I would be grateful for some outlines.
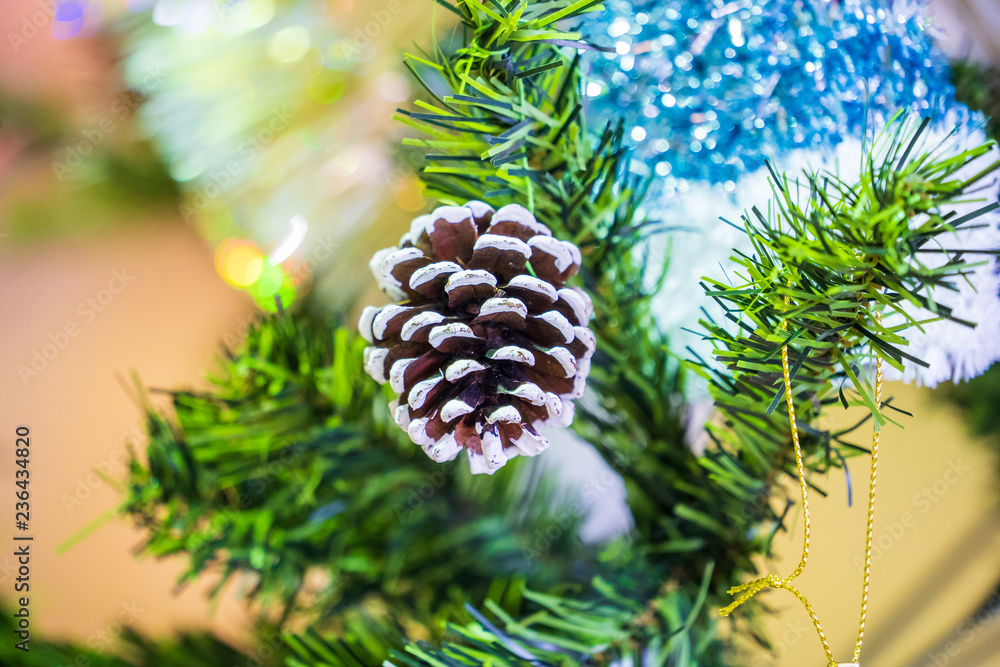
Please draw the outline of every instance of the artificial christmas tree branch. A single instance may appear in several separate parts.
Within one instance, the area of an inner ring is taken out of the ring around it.
[[[381,544],[412,545],[419,533],[435,542],[451,538],[459,561],[468,558],[473,572],[483,566],[493,577],[503,575],[505,558],[484,560],[476,554],[498,552],[487,543],[454,542],[457,526],[436,525],[429,534],[413,529],[404,541],[395,536],[406,529],[368,521],[369,534],[347,533],[331,548],[321,541],[337,535],[327,523],[351,523],[355,516],[386,516],[392,497],[354,511],[350,498],[365,488],[395,490],[396,503],[422,481],[410,457],[401,469],[389,465],[401,443],[381,431],[385,422],[366,414],[365,401],[385,406],[369,389],[357,391],[348,376],[360,359],[345,363],[338,354],[302,352],[314,343],[289,343],[295,336],[277,336],[286,323],[267,323],[230,362],[217,397],[175,393],[178,428],[167,429],[161,417],[150,422],[164,438],[152,448],[150,472],[137,462],[133,469],[133,497],[126,508],[151,528],[150,552],[159,553],[190,552],[193,577],[210,563],[219,563],[226,573],[252,572],[261,578],[256,591],[276,597],[289,609],[310,566],[325,558],[335,578],[347,572],[345,591],[333,583],[329,602],[336,605],[393,584],[400,570],[381,566],[378,557],[361,567],[346,554],[377,554]],[[529,103],[515,108],[526,115],[509,125],[522,134],[528,167],[544,162],[528,182],[523,174],[507,174],[509,190],[526,194],[557,235],[575,238],[586,251],[584,283],[597,302],[604,345],[592,385],[598,395],[613,397],[583,410],[594,416],[580,426],[624,472],[635,501],[633,511],[644,527],[659,527],[664,510],[676,505],[671,487],[697,466],[683,444],[677,365],[651,325],[641,282],[646,271],[636,254],[645,230],[634,218],[642,192],[641,183],[627,175],[621,129],[610,128],[593,142],[580,123],[580,71],[572,51],[555,42],[507,40],[504,35],[524,36],[541,11],[580,9],[593,3],[534,3],[516,27],[508,16],[481,22],[473,34],[485,40],[490,30],[500,41],[489,45],[499,61],[510,62],[500,46],[512,44],[535,60],[562,66],[517,65],[532,75],[510,80]],[[248,507],[239,508],[241,485],[254,478],[272,457],[309,438],[344,443],[321,451],[309,447],[303,460],[272,481]],[[430,547],[405,556],[407,563],[422,559],[426,570],[413,569],[412,585],[437,593],[448,586],[433,581],[434,570],[444,573],[474,602],[481,598],[460,563],[434,568],[431,563],[448,562]],[[661,552],[694,554],[695,581],[700,581],[710,561],[695,552],[708,539],[686,538],[683,530],[667,525]],[[659,565],[630,562],[616,577],[649,571],[636,603],[643,607],[655,594],[667,562]],[[346,409],[330,410],[334,402],[311,375],[331,371],[352,398]],[[426,176],[459,197],[471,181],[454,172],[430,170]],[[481,487],[469,492],[502,507],[512,507],[511,492],[498,491],[512,481],[500,478],[490,492]],[[454,502],[449,484],[421,509],[434,516],[439,509],[461,507],[468,501]],[[547,548],[544,560],[558,562],[572,552],[573,528],[562,531],[568,543]],[[407,603],[424,598],[424,610],[445,614],[448,606],[440,595],[419,596],[408,592]],[[296,509],[291,491],[303,485],[317,496]],[[240,444],[241,423],[263,425],[248,443]],[[303,546],[284,533],[300,538],[311,516],[317,524]],[[532,581],[546,587],[545,568],[531,563]],[[493,68],[494,59],[471,47],[471,59]],[[364,480],[358,487],[339,477],[343,466]],[[280,354],[260,353],[259,341],[279,342]],[[531,109],[557,109],[558,127]],[[504,106],[467,104],[478,117]],[[528,499],[515,506],[542,512],[547,503]],[[535,141],[533,120],[551,132],[545,141]],[[481,75],[482,68],[462,67],[460,81]],[[343,487],[335,495],[314,481],[317,477]],[[482,199],[498,194],[477,186],[467,191]],[[677,511],[695,524],[704,523],[693,509]],[[281,426],[289,415],[299,420],[291,431]],[[530,522],[520,524],[521,535],[536,532]],[[721,530],[737,535],[747,532],[740,526]],[[511,538],[491,533],[493,539],[511,545]],[[629,409],[606,410],[611,401]],[[333,516],[312,515],[325,507]],[[224,517],[239,512],[232,526]],[[497,529],[509,531],[511,526],[495,522]],[[699,491],[707,505],[710,493]]]
[[[121,628],[116,621],[90,636],[86,647],[66,641],[47,639],[34,632],[26,644],[30,650],[17,649],[14,642],[3,642],[0,646],[0,664],[21,667],[52,667],[66,665],[93,667],[226,667],[233,665],[256,665],[260,667],[282,667],[294,654],[284,637],[272,626],[262,626],[255,628],[256,647],[250,651],[243,651],[208,633],[183,633],[171,638],[153,637],[142,634],[130,627]],[[16,637],[18,629],[17,618],[8,607],[3,607],[0,616],[0,632],[9,637]]]
[[[715,357],[726,369],[703,363],[697,368],[710,380],[713,395],[726,423],[710,427],[717,440],[738,446],[741,460],[748,470],[767,470],[789,441],[781,426],[788,419],[777,410],[782,394],[775,381],[781,377],[779,350],[787,344],[796,388],[796,408],[804,425],[812,421],[824,405],[858,403],[867,407],[880,427],[888,418],[875,408],[871,385],[861,371],[870,365],[873,350],[898,369],[905,363],[925,363],[906,352],[906,330],[944,317],[972,327],[932,301],[932,288],[951,289],[980,259],[950,250],[945,261],[929,264],[926,251],[949,245],[951,231],[974,224],[978,217],[1000,207],[976,191],[1000,164],[985,158],[993,149],[993,142],[950,156],[947,146],[921,146],[926,121],[918,127],[899,114],[880,136],[867,157],[860,182],[847,184],[830,172],[808,173],[799,181],[776,177],[769,216],[755,209],[743,218],[744,229],[754,247],[754,254],[733,256],[737,269],[728,282],[706,278],[706,291],[724,307],[731,324],[702,321],[716,347]],[[830,458],[835,447],[846,457],[859,451],[836,441],[836,434],[805,428],[802,448],[814,457]],[[902,306],[908,302],[928,309],[927,319],[918,322]],[[879,312],[893,320],[885,325],[875,318]],[[972,210],[966,214],[955,213],[958,205]],[[789,333],[780,326],[787,316]]]
[[[825,397],[836,393],[846,408],[851,402],[869,408],[874,423],[860,627],[853,657],[857,664],[865,632],[870,580],[879,432],[888,419],[881,413],[882,360],[902,370],[902,363],[925,363],[906,352],[906,331],[943,317],[973,327],[933,301],[934,289],[950,288],[974,267],[961,250],[940,250],[948,255],[942,264],[928,264],[923,257],[929,244],[946,245],[949,235],[1000,205],[977,195],[982,181],[1000,168],[992,141],[949,157],[943,145],[927,146],[920,141],[929,120],[917,126],[897,113],[866,156],[859,182],[847,183],[831,173],[807,173],[799,183],[774,176],[775,199],[768,218],[755,209],[744,217],[744,228],[756,252],[732,257],[739,267],[737,282],[712,280],[705,291],[717,299],[740,329],[735,337],[719,324],[703,321],[717,347],[716,358],[726,369],[715,374],[711,389],[724,421],[711,426],[721,446],[735,452],[748,471],[762,462],[770,468],[790,457],[788,444],[775,430],[773,420],[780,397],[785,399],[804,516],[804,549],[798,569],[784,579],[772,574],[729,590],[739,597],[720,612],[726,616],[766,587],[784,588],[798,597],[811,617],[830,665],[837,664],[812,605],[791,583],[806,567],[810,529],[806,475],[796,415],[799,403],[812,409],[808,417],[815,417]],[[830,457],[832,446],[830,434],[806,428],[816,455]],[[779,349],[782,383],[775,398],[768,397],[775,383],[775,348]],[[929,310],[927,319],[918,322],[904,307],[908,301]],[[788,372],[792,349],[798,358],[793,372]],[[874,357],[875,382],[868,378]],[[896,324],[882,323],[887,314]]]
[[[606,665],[630,659],[636,664],[668,664],[683,667],[721,665],[720,646],[711,636],[693,631],[708,596],[710,574],[709,570],[692,598],[665,588],[645,605],[636,601],[638,594],[599,579],[573,595],[541,594],[525,589],[519,582],[495,588],[484,602],[482,612],[468,605],[464,621],[449,623],[442,643],[411,642],[403,649],[392,649],[384,664],[408,667],[450,665]],[[290,667],[358,667],[375,664],[370,648],[366,648],[360,638],[379,634],[373,623],[368,630],[356,631],[335,639],[310,632],[288,638],[296,656],[289,660]]]
[[[251,328],[244,345],[224,360],[210,393],[171,392],[174,416],[169,418],[147,404],[148,464],[134,454],[128,484],[129,496],[121,509],[148,532],[142,553],[159,557],[185,552],[190,566],[180,581],[189,582],[207,570],[221,571],[220,587],[231,575],[254,575],[250,595],[266,605],[277,603],[285,616],[303,608],[320,617],[355,607],[370,595],[378,596],[395,611],[427,623],[456,593],[485,592],[496,577],[521,573],[527,563],[524,553],[540,530],[552,524],[560,506],[552,504],[545,484],[472,486],[457,467],[441,469],[412,451],[392,427],[384,397],[365,377],[361,365],[362,340],[348,331],[289,315],[269,316]],[[571,541],[572,525],[532,562],[532,582],[557,583],[584,552]],[[309,575],[321,583],[307,588]]]

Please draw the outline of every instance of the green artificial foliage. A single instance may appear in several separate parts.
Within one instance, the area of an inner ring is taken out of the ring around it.
[[[988,436],[992,446],[1000,446],[1000,397],[1000,364],[994,364],[986,373],[965,383],[950,386],[944,393],[966,411],[967,418],[973,434]],[[952,79],[956,87],[956,97],[973,109],[984,113],[988,120],[987,131],[994,140],[1000,139],[1000,126],[992,119],[1000,117],[1000,68],[986,67],[968,60],[952,62]]]
[[[799,436],[807,469],[843,465],[846,457],[870,451],[843,438],[857,427],[832,433],[815,425],[816,416],[838,404],[865,406],[877,430],[890,421],[883,409],[891,407],[889,400],[878,405],[874,383],[875,356],[901,371],[903,363],[927,364],[906,352],[908,330],[945,318],[960,326],[973,326],[933,300],[934,291],[952,290],[984,257],[956,246],[954,230],[974,227],[979,217],[1000,205],[983,197],[981,183],[999,168],[993,141],[955,155],[948,145],[926,145],[921,138],[926,127],[897,114],[864,158],[859,182],[845,182],[831,172],[807,172],[795,180],[774,175],[772,201],[765,214],[755,207],[743,217],[743,228],[753,246],[752,254],[738,253],[731,258],[736,267],[722,279],[705,279],[704,288],[725,310],[727,322],[701,321],[715,347],[713,364],[702,360],[694,367],[707,378],[720,418],[708,426],[716,446],[711,456],[723,455],[736,475],[716,478],[722,495],[742,496],[762,478],[782,472],[798,477],[792,446],[781,350],[786,347]],[[918,322],[910,315],[919,306],[928,317]]]
[[[219,587],[233,574],[252,574],[256,579],[248,595],[320,618],[316,628],[339,626],[334,638],[315,631],[286,638],[304,664],[380,664],[393,650],[423,660],[401,625],[416,620],[433,636],[436,619],[464,617],[466,600],[482,601],[507,629],[528,629],[533,640],[565,648],[564,665],[591,656],[600,665],[619,655],[637,655],[654,644],[666,655],[688,656],[676,664],[719,664],[695,659],[718,654],[720,646],[693,631],[709,589],[706,575],[691,595],[619,572],[619,585],[630,591],[628,597],[601,579],[572,595],[525,591],[525,583],[558,591],[574,578],[600,567],[574,538],[579,512],[560,511],[539,483],[494,475],[484,484],[461,469],[432,463],[390,423],[384,395],[361,371],[363,341],[344,330],[283,313],[256,322],[240,348],[224,358],[211,392],[171,391],[172,417],[145,403],[150,442],[144,463],[136,453],[130,466],[129,497],[122,509],[149,533],[142,552],[155,556],[186,553],[190,564],[182,582],[209,570],[222,571]],[[474,625],[449,626],[441,650],[457,651]],[[331,585],[302,599],[306,572],[319,569]],[[580,626],[586,613],[597,617]]]
[[[971,109],[983,113],[987,120],[987,134],[994,139],[1000,139],[1000,128],[994,119],[1000,118],[1000,69],[982,65],[970,60],[959,60],[951,63],[951,78],[956,90],[956,99],[965,104]]]
[[[808,427],[824,405],[857,403],[869,408],[878,428],[887,420],[876,406],[870,378],[861,369],[873,367],[875,353],[900,371],[905,363],[927,364],[906,352],[906,330],[944,318],[963,326],[974,326],[933,301],[931,289],[951,290],[982,257],[955,247],[950,231],[974,226],[979,216],[1000,207],[976,192],[978,185],[1000,167],[1000,162],[971,163],[991,153],[992,141],[952,157],[945,146],[922,146],[920,137],[928,122],[918,126],[898,115],[880,135],[865,162],[860,183],[845,183],[831,172],[808,172],[798,181],[775,176],[773,200],[767,216],[755,207],[742,223],[755,252],[732,257],[737,267],[728,280],[706,279],[706,292],[723,306],[731,323],[702,322],[716,346],[715,355],[725,371],[703,362],[699,369],[710,381],[713,396],[725,422],[710,428],[717,440],[738,447],[741,466],[756,475],[779,464],[790,465],[780,350],[787,345],[803,448],[811,456],[830,461],[835,450],[843,457],[865,450],[844,442],[841,435]],[[917,305],[933,313],[920,322],[909,315]],[[925,260],[945,253],[948,261],[940,265]],[[959,216],[956,206],[975,209]]]
[[[185,633],[171,639],[155,639],[141,634],[130,628],[121,628],[112,635],[110,650],[97,650],[104,641],[89,641],[91,648],[86,648],[64,641],[55,641],[39,638],[37,631],[32,631],[27,652],[14,647],[17,627],[13,613],[6,605],[0,605],[0,633],[5,639],[0,645],[0,665],[15,667],[281,667],[291,652],[284,638],[272,628],[262,627],[257,630],[260,642],[256,649],[245,653],[208,634]]]
[[[451,605],[460,608],[468,595],[483,595],[495,579],[526,572],[533,582],[548,584],[562,580],[571,566],[588,569],[586,554],[572,538],[573,522],[543,550],[527,558],[534,537],[554,523],[555,505],[544,481],[534,478],[517,482],[507,474],[494,484],[479,483],[455,463],[443,466],[431,462],[390,420],[385,394],[362,371],[363,339],[346,329],[285,314],[266,317],[252,327],[243,345],[223,359],[210,392],[169,391],[173,415],[163,414],[147,401],[145,409],[150,441],[143,458],[133,453],[128,484],[129,495],[122,508],[148,535],[141,553],[158,557],[186,553],[189,565],[180,582],[187,583],[209,569],[221,573],[217,590],[234,575],[254,575],[247,594],[273,612],[276,605],[284,618],[299,610],[324,618],[347,613],[374,599],[394,615],[433,627],[435,614]]]
[[[526,43],[503,37],[518,34],[519,23],[569,5],[535,4],[538,11],[498,15],[462,2],[454,10],[462,16],[463,47],[409,60],[431,97],[415,111],[401,111],[407,123],[429,135],[407,141],[428,151],[422,177],[429,193],[443,203],[458,204],[475,197],[497,207],[513,201],[526,205],[559,236],[578,242],[585,253],[581,282],[595,300],[594,328],[598,341],[588,396],[582,401],[574,427],[625,479],[636,526],[631,568],[672,580],[687,590],[713,567],[712,601],[721,602],[724,590],[754,568],[752,556],[766,554],[791,502],[775,502],[779,479],[791,460],[786,414],[777,411],[780,335],[757,341],[753,318],[760,318],[760,328],[780,326],[773,298],[760,304],[752,286],[714,294],[718,299],[740,296],[730,311],[749,310],[744,336],[733,336],[714,324],[708,325],[732,374],[717,373],[711,364],[697,369],[710,376],[727,424],[713,429],[717,443],[699,460],[683,446],[679,392],[682,379],[648,316],[640,250],[650,224],[635,217],[643,186],[629,178],[615,128],[607,128],[596,143],[571,140],[588,134],[577,111],[582,87],[571,33],[554,42]],[[868,172],[861,184],[844,184],[829,175],[811,177],[816,201],[799,206],[786,179],[776,194],[775,215],[787,215],[793,226],[781,237],[762,216],[757,248],[771,265],[750,268],[753,279],[773,278],[778,260],[767,256],[771,242],[789,267],[810,257],[827,271],[774,290],[781,305],[789,295],[802,320],[790,332],[808,343],[792,354],[810,456],[806,467],[823,473],[849,454],[866,451],[844,440],[849,431],[823,434],[809,425],[823,405],[841,401],[842,379],[854,376],[859,397],[874,409],[871,390],[858,380],[855,362],[872,342],[897,368],[906,357],[903,337],[861,317],[850,301],[864,297],[855,281],[875,290],[863,273],[874,265],[877,280],[890,291],[879,302],[902,298],[933,308],[924,295],[930,286],[947,287],[969,264],[960,258],[943,271],[925,269],[912,255],[955,226],[970,223],[934,211],[961,198],[978,181],[948,182],[954,171],[989,150],[986,146],[961,156],[906,154],[913,147],[899,134],[868,157]],[[862,261],[851,263],[842,248],[826,248],[837,238],[862,251]],[[897,237],[910,218],[931,217],[929,223]],[[604,178],[593,178],[593,164],[613,165]],[[883,253],[875,262],[864,252],[868,244]],[[592,204],[581,222],[576,205],[584,201]],[[718,293],[730,286],[712,285]]]
[[[711,516],[712,483],[685,445],[680,366],[653,325],[647,302],[652,291],[642,250],[653,225],[636,219],[645,184],[629,175],[621,128],[610,127],[593,138],[583,125],[580,72],[571,33],[552,32],[549,23],[598,6],[592,2],[528,3],[503,11],[465,3],[452,8],[463,16],[462,45],[451,55],[439,50],[440,68],[426,58],[411,60],[414,69],[429,68],[428,89],[456,86],[472,97],[515,93],[524,104],[458,103],[455,94],[443,94],[441,104],[483,119],[481,125],[409,113],[409,122],[437,133],[422,176],[439,201],[527,202],[557,236],[574,240],[585,252],[582,282],[594,299],[600,348],[594,360],[588,397],[578,406],[577,429],[625,479],[638,529],[630,539],[588,549],[576,539],[576,513],[562,513],[513,466],[484,482],[429,461],[390,424],[381,391],[361,374],[360,342],[334,350],[331,339],[353,335],[280,319],[266,320],[226,363],[211,394],[172,392],[172,420],[150,409],[149,467],[135,458],[126,510],[150,531],[146,554],[188,553],[191,579],[209,567],[258,576],[251,594],[279,600],[288,614],[296,605],[344,620],[374,593],[400,617],[416,618],[435,636],[438,621],[462,616],[460,602],[483,603],[491,581],[526,580],[529,589],[582,605],[605,597],[585,583],[596,573],[607,578],[603,589],[629,602],[619,619],[623,640],[576,650],[607,661],[657,645],[663,659],[686,665],[719,653],[704,600],[749,566],[745,535],[756,517]],[[429,500],[418,499],[420,520],[399,521],[392,511],[410,500],[423,483],[445,477]],[[307,570],[318,567],[329,574],[330,585],[307,606],[298,602]],[[452,158],[469,161],[461,137],[482,147],[505,143],[473,170]],[[290,450],[293,460],[257,490],[251,483]],[[661,610],[662,622],[632,624],[652,606]],[[715,556],[727,556],[726,573],[713,579]],[[367,633],[342,628],[341,641]],[[583,592],[571,596],[564,587],[576,581]],[[536,610],[511,608],[511,619]],[[557,526],[555,542],[538,541]],[[496,136],[478,136],[489,125]],[[453,145],[441,134],[460,136]],[[721,534],[724,548],[711,549]]]
[[[534,593],[517,583],[494,587],[483,605],[484,613],[467,604],[465,615],[449,625],[442,642],[435,644],[422,641],[408,642],[404,649],[393,649],[384,664],[400,667],[431,667],[488,664],[510,666],[545,665],[608,665],[613,660],[689,666],[720,664],[720,645],[709,635],[691,632],[706,602],[710,571],[691,600],[666,589],[645,605],[637,601],[637,590],[627,593],[598,578],[589,585],[560,595]],[[296,656],[288,661],[289,667],[358,667],[375,664],[370,640],[376,637],[384,644],[387,636],[371,621],[362,632],[356,627],[345,637],[334,639],[311,632],[288,638]]]

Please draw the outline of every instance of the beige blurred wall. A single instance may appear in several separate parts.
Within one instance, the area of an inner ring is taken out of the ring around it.
[[[31,461],[32,609],[34,628],[44,635],[72,638],[101,647],[117,632],[116,621],[126,618],[142,629],[159,635],[182,628],[210,626],[233,641],[245,637],[246,611],[231,593],[214,612],[206,597],[207,581],[175,596],[173,583],[181,571],[181,561],[136,560],[133,553],[142,535],[116,518],[59,556],[55,549],[119,502],[119,494],[93,472],[100,469],[121,480],[125,473],[126,444],[141,441],[140,413],[128,387],[133,370],[153,387],[198,386],[218,349],[215,342],[225,335],[236,335],[251,313],[251,304],[216,278],[210,250],[191,229],[174,220],[151,221],[132,232],[120,232],[15,251],[0,246],[0,307],[3,313],[0,353],[0,437],[4,454],[0,461],[0,481],[14,479],[13,440],[16,425],[31,427]],[[10,600],[13,557],[6,547],[0,557],[0,595]],[[1,544],[10,545],[13,504],[9,503],[0,530]]]
[[[47,160],[29,155],[23,140],[0,127],[0,367],[0,480],[14,480],[13,436],[16,425],[27,424],[32,430],[31,504],[33,628],[40,633],[102,647],[111,645],[123,619],[151,633],[164,634],[187,628],[210,627],[233,641],[247,641],[247,612],[229,591],[218,606],[206,600],[208,580],[175,595],[174,584],[182,565],[180,561],[139,561],[133,555],[142,535],[120,520],[109,522],[61,556],[55,548],[115,506],[120,496],[93,473],[100,468],[121,479],[126,441],[136,437],[140,413],[125,387],[133,370],[152,386],[196,386],[209,368],[220,336],[236,332],[251,314],[251,303],[216,277],[210,248],[178,216],[122,221],[115,232],[85,233],[24,246],[8,236],[6,212],[11,193],[34,188],[58,198],[63,192]],[[123,91],[110,48],[95,40],[53,41],[47,23],[34,34],[26,27],[45,6],[39,1],[0,2],[0,92],[62,111],[82,129]],[[12,551],[5,547],[0,558],[0,596],[11,599]],[[0,528],[0,543],[11,545],[12,503]],[[10,33],[29,36],[25,42],[11,42]],[[81,219],[81,228],[102,227]],[[22,372],[33,365],[38,375]]]
[[[985,443],[970,438],[960,412],[931,391],[894,383],[887,386],[885,395],[895,397],[893,404],[914,414],[914,418],[898,415],[902,428],[888,424],[880,439],[873,556],[868,616],[861,665],[877,667],[972,667],[1000,665],[1000,624],[995,614],[983,616],[952,638],[955,646],[934,646],[981,604],[1000,579],[1000,520],[996,456]],[[830,494],[825,499],[813,492],[810,497],[812,544],[807,569],[795,582],[814,607],[837,659],[850,663],[859,624],[870,461],[867,457],[848,461],[853,483],[853,507],[848,508],[844,473],[835,471],[826,480],[814,480]],[[752,666],[772,664],[787,667],[824,664],[821,644],[802,605],[786,591],[770,591],[760,597],[780,612],[767,623],[776,646],[775,657],[749,662]],[[797,507],[789,517],[790,532],[775,538],[776,562],[760,564],[762,571],[788,576],[797,566],[802,550],[802,516]],[[862,413],[837,410],[827,416],[824,423],[835,429],[850,426]],[[870,430],[860,430],[851,441],[870,447]]]

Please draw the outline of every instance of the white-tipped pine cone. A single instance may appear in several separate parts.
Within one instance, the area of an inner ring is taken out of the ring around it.
[[[382,308],[366,307],[359,323],[359,330],[371,345],[365,351],[365,369],[376,381],[389,384],[401,397],[391,405],[396,423],[435,461],[452,461],[464,448],[473,473],[493,473],[517,454],[537,455],[550,444],[537,430],[544,425],[568,426],[573,420],[573,399],[582,396],[596,339],[587,326],[593,310],[591,300],[583,291],[564,285],[579,269],[582,256],[574,244],[552,238],[550,230],[519,205],[507,205],[496,211],[482,202],[471,201],[462,206],[445,206],[415,219],[397,246],[378,251],[369,264],[381,287],[396,302]]]

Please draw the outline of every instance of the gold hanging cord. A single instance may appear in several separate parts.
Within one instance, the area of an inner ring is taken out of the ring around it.
[[[781,354],[785,393],[802,500],[804,531],[802,556],[798,565],[791,575],[784,579],[772,574],[732,588],[728,591],[730,595],[741,594],[734,602],[719,611],[724,618],[764,588],[779,588],[789,591],[802,603],[809,615],[820,639],[830,667],[838,667],[820,622],[813,608],[805,596],[790,583],[803,572],[808,560],[810,541],[810,521],[806,479],[801,448],[799,440],[789,368],[787,344],[782,347]],[[853,656],[854,663],[858,662],[865,631],[871,571],[872,551],[879,429],[876,421],[873,431],[871,455],[871,472],[865,550],[865,560],[860,621],[858,635]],[[877,410],[881,405],[882,375],[882,357],[876,353],[875,405]],[[787,320],[783,319],[781,324],[783,332],[788,330]],[[876,322],[881,323],[881,313],[875,312]],[[790,302],[786,296],[786,305]]]

